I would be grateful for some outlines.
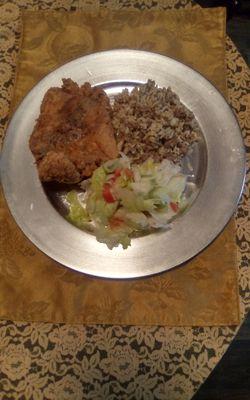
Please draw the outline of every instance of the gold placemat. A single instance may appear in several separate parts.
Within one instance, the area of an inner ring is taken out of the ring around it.
[[[0,295],[0,317],[18,320],[48,321],[59,322],[152,325],[230,325],[239,323],[238,299],[235,258],[234,227],[233,221],[224,231],[208,248],[182,268],[178,268],[153,278],[125,282],[101,280],[87,277],[58,265],[40,252],[27,240],[16,226],[2,201],[1,206],[2,244]],[[19,101],[35,83],[49,71],[72,58],[99,50],[121,47],[137,48],[155,51],[172,56],[193,66],[209,78],[218,87],[225,92],[225,14],[223,9],[170,12],[150,12],[140,13],[103,11],[98,14],[41,12],[24,13],[23,20],[24,30],[19,69],[16,82],[15,103]]]
[[[53,399],[71,396],[75,400],[82,399],[84,393],[88,399],[115,397],[126,398],[145,397],[143,398],[188,400],[205,380],[221,358],[237,333],[239,326],[208,327],[193,327],[107,326],[97,325],[83,326],[66,324],[34,323],[1,320],[0,325],[1,348],[0,357],[1,368],[0,375],[3,386],[1,394],[15,400],[48,398]],[[100,0],[48,0],[41,2],[34,0],[13,0],[0,8],[0,37],[0,138],[6,122],[6,115],[13,91],[13,80],[20,43],[20,26],[19,7],[31,9],[55,8],[59,7],[68,10],[81,9],[86,11],[86,7],[99,5]],[[226,43],[227,83],[229,100],[238,118],[247,150],[249,155],[250,122],[249,117],[249,87],[250,71],[236,47],[227,36]],[[249,189],[250,175],[248,175],[243,196],[235,214],[237,249],[237,262],[241,317],[245,317],[250,307],[249,198]],[[170,8],[189,7],[193,5],[191,0],[161,0],[157,1],[117,0],[101,0],[101,6],[111,8],[137,8],[143,7],[159,10]]]

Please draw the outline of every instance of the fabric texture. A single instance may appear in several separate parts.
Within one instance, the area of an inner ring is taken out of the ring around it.
[[[239,329],[239,326],[209,327],[192,327],[132,326],[73,325],[67,324],[33,323],[2,320],[0,326],[0,398],[15,400],[65,399],[69,400],[92,399],[158,399],[189,400],[205,380],[224,354]],[[162,10],[181,7],[192,8],[194,4],[188,0],[161,0],[157,2],[149,0],[139,2],[135,0],[55,0],[38,1],[34,0],[13,0],[10,4],[0,0],[0,4],[4,4],[0,10],[0,90],[0,132],[4,131],[8,118],[8,111],[13,92],[15,71],[20,44],[21,24],[20,9],[57,9],[70,10],[91,8],[136,9],[140,8]],[[250,76],[248,67],[231,40],[227,36],[226,47],[227,82],[229,100],[238,118],[248,154],[250,145],[250,111],[249,90]],[[250,309],[250,277],[249,180],[248,173],[242,198],[235,214],[237,251],[237,262],[241,317],[244,318]]]
[[[206,250],[182,267],[151,278],[126,281],[114,281],[91,278],[60,266],[36,249],[16,227],[5,206],[2,204],[3,247],[2,268],[2,278],[0,282],[0,311],[2,316],[7,316],[12,319],[55,322],[120,324],[137,325],[165,325],[176,326],[237,324],[239,320],[236,268],[236,253],[234,223],[229,224],[223,233]],[[103,10],[96,14],[35,11],[23,13],[23,38],[16,83],[15,104],[46,74],[60,65],[73,58],[100,50],[125,47],[159,52],[184,61],[204,74],[220,89],[225,93],[226,88],[225,65],[225,13],[222,8],[211,11],[206,10],[155,12],[108,11]]]

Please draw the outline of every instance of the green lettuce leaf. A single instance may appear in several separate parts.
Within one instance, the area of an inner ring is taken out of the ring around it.
[[[103,186],[106,181],[107,177],[104,167],[98,167],[94,172],[92,176],[91,181],[90,189],[97,195],[101,196],[102,194]]]
[[[82,205],[79,200],[77,194],[77,193],[74,189],[67,194],[66,200],[67,200],[69,204],[70,210],[67,216],[67,220],[76,226],[80,228],[83,228],[90,219],[86,210]]]

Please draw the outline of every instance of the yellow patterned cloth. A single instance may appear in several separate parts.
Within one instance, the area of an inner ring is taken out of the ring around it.
[[[239,326],[208,327],[182,327],[107,325],[79,325],[0,320],[0,398],[15,400],[45,400],[120,399],[153,399],[190,400],[222,357],[238,331]],[[189,0],[62,0],[11,0],[11,4],[4,0],[0,0],[0,30],[0,135],[3,133],[7,122],[9,105],[12,97],[17,58],[20,47],[22,26],[20,14],[20,10],[57,9],[68,11],[81,10],[95,10],[99,8],[136,10],[140,9],[165,10],[172,8],[179,9],[183,6],[187,9],[193,8],[193,2]],[[250,98],[249,94],[250,82],[249,69],[231,40],[226,37],[226,64],[228,97],[239,121],[248,154],[250,145]],[[243,320],[250,309],[250,233],[249,224],[250,167],[243,195],[235,214],[237,251],[237,265],[240,301],[240,312]],[[16,268],[13,258],[7,267],[9,275]],[[27,250],[19,246],[20,251],[28,255]],[[39,312],[40,303],[33,306]],[[0,237],[3,231],[0,227]]]
[[[0,316],[9,319],[22,320],[96,324],[156,325],[183,326],[231,325],[239,323],[238,290],[236,268],[236,252],[234,222],[230,223],[221,235],[204,251],[184,266],[152,278],[128,281],[113,281],[90,278],[60,266],[36,249],[24,236],[16,226],[1,200],[1,245]],[[75,13],[38,11],[23,12],[23,38],[16,81],[15,104],[47,73],[70,59],[100,50],[115,48],[133,48],[159,52],[176,58],[196,68],[216,85],[222,92],[226,93],[225,58],[225,11],[219,8],[212,10],[189,10],[161,12],[115,11],[102,10],[97,14],[93,12],[88,14],[80,12]]]

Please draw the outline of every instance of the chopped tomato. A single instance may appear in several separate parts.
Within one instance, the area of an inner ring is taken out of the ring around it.
[[[125,168],[124,171],[127,177],[129,178],[133,178],[134,174],[133,176],[133,171],[128,168]]]
[[[114,176],[113,176],[108,180],[109,184],[113,185],[115,182],[117,178]]]
[[[113,195],[111,191],[111,187],[109,183],[105,183],[103,187],[102,195],[106,202],[111,203],[115,202],[116,200]]]
[[[121,170],[122,171],[120,168],[117,168],[114,173],[114,175],[117,179],[121,174]]]
[[[121,172],[122,170],[118,168],[114,171],[114,175],[109,179],[109,183],[113,184],[113,182],[114,184],[116,180],[119,176],[120,178]]]
[[[118,217],[114,217],[114,216],[110,219],[109,224],[112,230],[113,229],[114,229],[121,226],[124,222],[124,220]]]
[[[120,169],[122,168],[118,168],[114,171],[114,175],[109,179],[109,183],[114,184],[118,177],[119,178],[121,175],[123,171],[124,173],[125,174],[127,178],[133,178],[133,176],[134,176],[132,171],[128,168]]]
[[[179,209],[178,203],[170,202],[170,206],[175,213],[177,213]]]

